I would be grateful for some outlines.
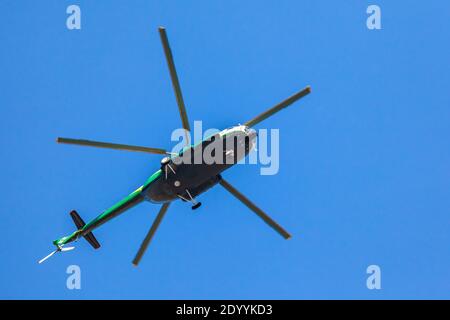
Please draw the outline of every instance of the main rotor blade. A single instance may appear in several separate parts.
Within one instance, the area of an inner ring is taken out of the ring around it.
[[[57,137],[57,143],[71,144],[74,145],[86,146],[104,148],[110,149],[130,151],[141,152],[156,154],[167,154],[166,150],[157,148],[153,148],[120,144],[102,142],[87,140],[75,139],[67,138],[63,138]]]
[[[230,184],[226,180],[222,179],[219,183],[228,191],[249,208],[253,211],[271,227],[286,239],[291,238],[291,235],[259,208]]]
[[[307,95],[311,92],[311,88],[312,87],[308,86],[307,87],[300,91],[283,101],[271,108],[259,115],[253,119],[245,123],[246,126],[251,127],[252,127],[262,121],[283,109],[287,107],[298,100]]]
[[[169,43],[165,28],[163,27],[159,27],[159,32],[167,62],[174,91],[175,93],[176,99],[178,106],[183,128],[190,133],[190,127],[183,98],[181,89],[175,66],[171,49]],[[189,139],[187,131],[186,134],[187,144],[190,144]]]
[[[150,229],[142,243],[132,263],[136,266],[138,265],[141,259],[148,247],[164,216],[170,204],[171,203],[164,203],[161,208],[157,216]]]

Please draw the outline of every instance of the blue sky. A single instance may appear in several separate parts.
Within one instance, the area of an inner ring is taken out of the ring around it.
[[[1,154],[0,215],[2,231],[0,274],[0,298],[77,299],[119,298],[130,299],[210,299],[397,298],[450,298],[449,210],[450,206],[450,43],[450,2],[433,0],[427,3],[399,1],[69,1],[5,1],[0,1],[0,128]],[[200,197],[203,207],[193,213],[187,204],[177,202],[172,205],[139,269],[130,264],[160,206],[144,203],[95,231],[103,247],[96,252],[84,241],[78,241],[76,250],[53,258],[41,266],[36,261],[52,250],[51,240],[74,231],[69,211],[74,208],[88,221],[143,183],[159,166],[160,156],[57,145],[54,138],[62,136],[171,148],[170,132],[181,125],[157,30],[159,24],[167,27],[190,120],[204,120],[204,126],[224,128],[247,120],[310,83],[314,91],[309,97],[258,126],[280,129],[280,172],[273,176],[260,176],[258,166],[237,166],[223,175],[294,235],[286,242],[219,186]],[[366,7],[371,4],[378,4],[382,11],[382,30],[366,29]],[[82,10],[82,30],[66,29],[66,7],[77,3]],[[372,264],[381,266],[382,290],[366,289],[366,267]],[[82,273],[81,290],[66,289],[66,267],[79,264]]]

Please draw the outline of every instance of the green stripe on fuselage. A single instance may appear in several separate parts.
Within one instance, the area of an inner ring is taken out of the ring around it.
[[[142,201],[143,202],[142,191],[157,179],[161,176],[161,170],[157,170],[152,176],[150,176],[147,180],[144,185],[140,187],[133,192],[129,195],[106,210],[99,215],[91,221],[87,223],[84,227],[68,236],[63,237],[52,242],[56,245],[63,245],[76,240],[80,237],[90,232],[118,214],[120,214],[124,208],[129,209],[127,208]]]
[[[94,219],[88,223],[81,229],[83,233],[89,230],[90,231],[100,224],[104,221],[108,219],[109,217],[115,213],[125,205],[136,199],[136,198],[140,196],[143,188],[142,186],[140,187],[125,198],[115,204],[111,207],[106,210]]]
[[[161,176],[162,171],[161,169],[157,171],[149,177],[145,183],[141,188],[144,189],[147,187],[153,182]]]

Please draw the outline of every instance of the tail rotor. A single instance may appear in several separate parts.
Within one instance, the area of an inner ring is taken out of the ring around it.
[[[63,252],[70,251],[76,248],[74,247],[69,247],[57,246],[57,249],[42,259],[38,262],[40,264],[47,260],[48,259],[55,254],[59,252]]]

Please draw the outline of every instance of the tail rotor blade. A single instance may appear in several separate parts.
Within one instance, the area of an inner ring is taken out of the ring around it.
[[[219,183],[228,191],[239,200],[255,213],[266,223],[276,231],[283,237],[288,240],[292,236],[285,230],[276,222],[247,198],[223,178]]]
[[[57,250],[56,250],[52,252],[48,255],[42,259],[38,262],[40,264],[47,260],[48,259],[56,253],[59,251]]]
[[[76,248],[74,247],[64,247],[63,249],[62,247],[60,251],[64,252],[73,250],[74,249]]]
[[[162,220],[170,204],[171,203],[166,203],[164,204],[163,204],[157,216],[150,229],[142,243],[132,263],[136,266],[138,265],[140,261],[148,247]]]
[[[300,91],[283,101],[271,108],[259,115],[253,119],[246,122],[245,125],[249,127],[253,127],[255,125],[271,116],[276,113],[292,104],[298,100],[309,94],[311,92],[311,88],[312,87],[308,86],[307,87]]]

